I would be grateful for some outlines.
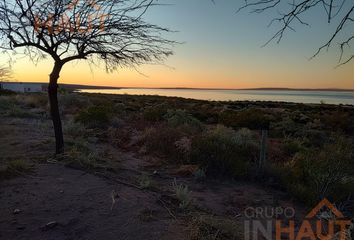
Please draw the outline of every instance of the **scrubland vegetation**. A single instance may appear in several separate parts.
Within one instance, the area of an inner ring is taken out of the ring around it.
[[[114,169],[117,165],[110,157],[108,153],[96,146],[103,144],[125,151],[132,152],[144,157],[149,156],[160,160],[162,164],[178,169],[182,166],[190,166],[191,175],[197,181],[225,180],[250,181],[285,191],[296,200],[311,206],[324,197],[338,203],[349,202],[354,194],[354,107],[350,106],[319,105],[263,102],[212,102],[152,96],[104,95],[93,95],[73,93],[64,93],[59,96],[65,134],[66,154],[55,159],[69,165],[91,171],[98,169]],[[0,96],[0,114],[2,118],[41,119],[48,119],[48,107],[45,94],[26,94],[16,95],[7,93]],[[186,209],[192,202],[188,187],[174,182],[171,187],[182,209]],[[267,160],[261,172],[259,166],[261,142],[260,129],[270,128],[267,146]],[[9,172],[15,173],[28,171],[29,167],[19,162],[11,162],[0,174],[8,176]],[[154,184],[150,176],[142,175],[137,184],[143,189],[150,189]],[[206,217],[194,220],[198,222],[206,222]]]

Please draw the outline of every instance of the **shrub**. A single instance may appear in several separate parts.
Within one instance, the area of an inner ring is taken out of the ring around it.
[[[16,95],[16,100],[18,104],[24,106],[22,107],[37,108],[45,109],[47,104],[48,104],[48,99],[47,95],[39,93],[37,94],[20,94]]]
[[[210,124],[216,124],[218,123],[220,108],[220,106],[215,106],[218,104],[209,102],[208,104],[204,104],[200,105],[200,104],[195,105],[192,109],[189,110],[192,115],[200,121]]]
[[[293,157],[295,154],[300,152],[304,150],[304,145],[303,147],[304,141],[300,139],[285,138],[285,139],[281,146],[281,149],[285,154],[287,156]]]
[[[326,114],[321,117],[321,122],[323,122],[329,129],[337,131],[341,131],[350,134],[354,133],[354,120],[351,113],[346,112],[342,111],[333,111],[332,113]]]
[[[164,157],[169,157],[175,160],[182,160],[184,155],[176,144],[179,140],[183,138],[183,133],[178,129],[163,125],[158,128],[150,128],[145,131],[144,138],[147,152],[154,153],[158,154]]]
[[[5,114],[9,117],[22,118],[35,118],[37,117],[36,114],[32,113],[27,109],[24,109],[20,107],[17,105],[12,105],[10,109],[7,110],[7,114]]]
[[[2,89],[0,89],[0,96],[17,95],[16,94],[16,93],[10,90]]]
[[[163,120],[165,115],[167,112],[168,106],[165,104],[159,104],[157,105],[151,106],[146,108],[143,113],[143,115],[144,119],[148,121],[155,122]]]
[[[200,182],[205,180],[206,178],[206,174],[204,170],[203,169],[199,169],[192,175],[194,175],[194,179],[197,181],[201,181]]]
[[[152,187],[152,183],[153,183],[151,178],[150,176],[146,174],[142,174],[139,178],[139,187],[143,189],[148,189]]]
[[[292,136],[294,135],[303,129],[303,127],[301,124],[297,123],[288,116],[287,116],[278,122],[272,123],[271,126],[272,132],[275,132],[272,134],[281,137],[288,136]]]
[[[179,202],[179,206],[181,209],[185,209],[189,207],[191,205],[192,201],[191,193],[189,190],[188,186],[181,184],[177,184],[176,178],[172,185],[175,195]]]
[[[130,144],[131,143],[132,131],[129,127],[125,128],[120,127],[118,128],[114,127],[110,127],[107,131],[107,133],[109,140],[110,143],[117,147],[121,147],[123,148]]]
[[[166,158],[174,163],[176,162],[184,164],[189,162],[191,153],[192,145],[192,136],[184,129],[180,127],[174,128],[168,125],[162,124],[157,128],[154,127],[146,129],[143,135],[142,140],[145,144],[146,151],[149,153],[153,153]]]
[[[192,142],[190,138],[186,137],[182,137],[181,139],[175,142],[175,146],[178,152],[181,156],[184,162],[189,160],[192,147]]]
[[[311,149],[295,155],[292,161],[283,167],[282,182],[296,197],[307,203],[312,204],[325,197],[333,200],[334,201],[340,201],[354,194],[354,189],[352,188],[354,181],[354,157],[353,140],[348,141],[342,138],[335,138],[335,142],[326,145],[320,149]],[[337,190],[341,188],[341,192]]]
[[[188,239],[193,240],[215,240],[236,239],[244,239],[244,230],[241,223],[232,219],[231,219],[213,215],[201,215],[193,218],[192,222],[190,223],[189,227],[191,231],[190,236]]]
[[[83,109],[88,107],[91,105],[90,100],[86,96],[76,93],[68,93],[64,94],[60,94],[59,97],[60,106],[65,110],[63,111],[68,111],[78,109]]]
[[[258,144],[256,136],[257,135],[250,130],[246,128],[241,128],[243,129],[238,130],[234,136],[234,139],[235,143],[243,148],[247,149],[248,148],[257,148]]]
[[[301,133],[301,137],[303,137],[304,143],[305,146],[310,147],[318,148],[319,147],[323,147],[324,144],[328,143],[328,132],[321,130],[315,130],[309,129],[311,130],[305,130]]]
[[[1,113],[6,116],[10,117],[21,118],[35,118],[39,117],[34,113],[33,109],[28,109],[31,108],[39,108],[43,105],[44,105],[42,101],[43,97],[43,96],[39,94],[37,95],[26,95],[4,96],[0,96],[0,113]]]
[[[112,116],[112,112],[111,108],[104,106],[93,106],[81,111],[75,118],[75,121],[83,124],[87,127],[92,128],[106,128],[108,125]]]
[[[87,132],[85,128],[81,124],[77,123],[74,121],[69,121],[64,124],[64,132],[65,134],[70,136],[74,138],[80,138],[84,136],[85,136],[86,132]]]
[[[191,115],[186,112],[187,111],[181,110],[174,110],[176,111],[169,110],[165,116],[164,117],[167,121],[169,126],[174,127],[179,127],[187,129],[193,132],[201,131],[203,128],[202,123]]]
[[[14,105],[17,104],[15,98],[6,96],[0,96],[0,112],[5,112],[10,109],[13,108]]]
[[[77,167],[77,166],[81,168],[88,169],[88,170],[97,168],[97,163],[98,155],[97,155],[94,153],[84,153],[84,154],[75,147],[68,152],[67,157],[67,164],[71,165],[69,166]]]
[[[4,168],[0,169],[0,179],[5,179],[17,176],[25,173],[31,171],[32,167],[25,161],[21,159],[17,159],[19,160],[12,160],[9,162],[7,164]]]
[[[9,162],[7,168],[12,172],[19,172],[21,173],[29,171],[31,167],[30,166],[26,161],[22,160],[13,160]]]
[[[100,155],[99,153],[89,147],[88,143],[84,140],[76,140],[73,146],[70,147],[68,151],[65,152],[64,159],[63,159],[65,163],[72,167],[81,168],[89,170],[95,169],[99,167]]]
[[[193,141],[191,161],[196,163],[200,163],[208,175],[224,176],[226,175],[234,177],[243,177],[247,175],[253,162],[257,159],[259,153],[258,149],[259,147],[256,140],[256,136],[249,130],[244,129],[237,132],[229,128],[220,125],[213,129],[207,132]]]
[[[259,129],[268,128],[271,117],[261,110],[259,109],[254,109],[250,108],[252,109],[248,109],[240,111],[227,110],[220,113],[219,118],[219,123],[224,125],[228,127],[238,128],[242,128]]]

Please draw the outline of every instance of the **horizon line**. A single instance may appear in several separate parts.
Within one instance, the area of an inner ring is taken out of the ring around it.
[[[354,89],[346,88],[334,88],[336,87],[328,88],[302,88],[280,87],[265,87],[243,88],[226,88],[210,87],[206,88],[200,87],[133,87],[124,87],[112,86],[90,85],[70,83],[62,83],[58,85],[70,86],[75,88],[79,88],[81,87],[85,88],[98,89],[134,89],[154,89],[177,90],[267,90],[272,91],[270,90],[275,90],[282,91],[280,90],[297,91],[354,91]],[[22,83],[33,84],[49,84],[46,82],[32,82],[10,81],[0,81],[0,83],[19,83],[24,84]]]

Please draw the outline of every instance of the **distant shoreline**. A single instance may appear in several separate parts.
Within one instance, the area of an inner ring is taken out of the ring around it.
[[[81,90],[95,89],[108,90],[131,89],[151,89],[174,90],[208,90],[212,91],[212,90],[216,91],[220,90],[225,91],[315,91],[322,92],[326,91],[339,92],[354,92],[354,89],[332,88],[279,88],[275,87],[257,88],[200,88],[178,87],[124,87],[102,86],[88,85],[72,84],[59,84],[59,86],[65,89],[73,91],[83,89]],[[48,83],[32,82],[5,82],[8,83],[28,83],[48,85]]]
[[[321,88],[317,89],[303,88],[243,88],[239,89],[233,88],[167,88],[159,87],[161,88],[155,87],[117,87],[95,86],[83,86],[78,89],[113,89],[119,90],[122,89],[147,89],[174,90],[196,90],[201,91],[205,90],[210,91],[259,91],[314,91],[323,92],[327,91],[338,92],[354,92],[354,89],[327,88],[325,89]]]
[[[97,86],[79,85],[63,84],[67,86],[75,87],[75,90],[82,89],[103,89],[101,90],[108,89],[106,90],[113,89],[111,90],[117,89],[115,90],[124,89],[147,89],[176,90],[203,90],[216,91],[220,90],[223,91],[318,91],[323,92],[327,91],[338,92],[354,92],[354,89],[331,88],[320,88],[316,89],[308,88],[239,88],[241,89],[233,88],[198,88],[176,87],[121,87],[101,86]]]
[[[157,88],[137,87],[122,87],[116,89],[152,89],[173,90],[212,90],[233,91],[282,91],[324,91],[345,92],[354,92],[354,89],[327,88],[325,89],[321,88],[317,89],[305,88],[243,88],[239,89],[235,88]]]

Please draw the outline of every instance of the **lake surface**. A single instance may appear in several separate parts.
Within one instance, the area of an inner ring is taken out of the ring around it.
[[[80,92],[91,93],[116,94],[141,95],[154,95],[176,97],[189,98],[203,100],[228,101],[278,101],[285,102],[308,103],[315,103],[317,104],[323,102],[329,104],[349,104],[354,105],[354,91],[302,91],[298,90],[294,91],[284,90],[210,90],[188,89],[146,89],[130,88],[128,89],[119,89],[113,90],[101,89],[79,90]]]

